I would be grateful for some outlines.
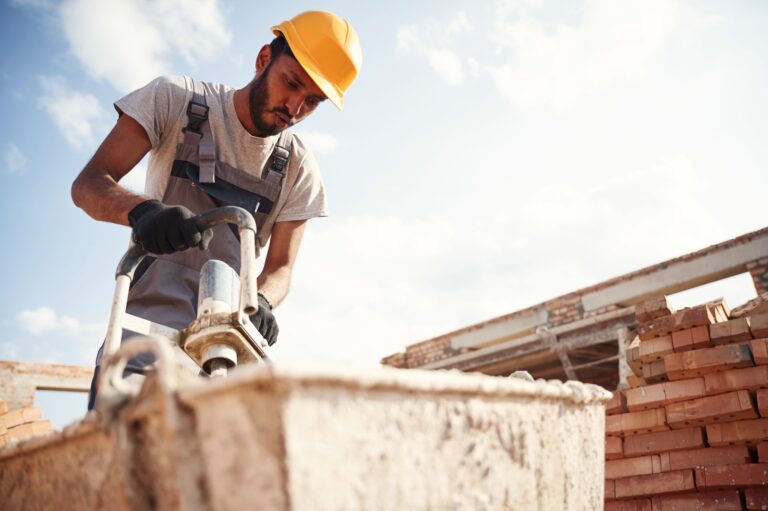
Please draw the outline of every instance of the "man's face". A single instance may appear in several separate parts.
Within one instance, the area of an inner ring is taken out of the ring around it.
[[[302,120],[315,110],[326,97],[297,61],[289,55],[281,54],[271,59],[252,84],[249,96],[250,117],[259,135],[270,136],[278,133]]]

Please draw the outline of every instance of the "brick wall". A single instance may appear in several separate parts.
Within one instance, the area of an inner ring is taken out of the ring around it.
[[[451,357],[467,351],[467,349],[451,349],[451,338],[458,334],[467,334],[513,318],[525,316],[543,307],[547,310],[548,317],[545,325],[550,328],[572,323],[581,319],[596,316],[623,308],[619,305],[611,304],[592,311],[585,312],[582,301],[582,296],[602,289],[665,269],[674,264],[688,261],[720,252],[750,241],[768,235],[768,227],[689,254],[660,263],[575,291],[540,304],[479,323],[430,339],[407,346],[405,351],[388,356],[381,360],[382,364],[403,368],[415,368],[431,362]],[[758,294],[768,293],[768,256],[745,265],[745,270],[751,273]]]

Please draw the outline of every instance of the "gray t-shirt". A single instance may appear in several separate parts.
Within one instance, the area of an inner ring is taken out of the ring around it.
[[[162,199],[171,171],[177,145],[183,141],[183,129],[187,124],[187,106],[193,95],[192,79],[185,76],[162,76],[114,103],[117,110],[136,120],[145,130],[151,143],[151,149],[145,186],[145,195],[158,200]],[[216,149],[216,159],[252,175],[261,176],[278,139],[278,135],[264,138],[254,136],[247,132],[238,119],[234,105],[234,88],[220,84],[204,83],[206,101],[209,108],[209,121]],[[266,245],[275,222],[301,220],[327,216],[326,194],[317,164],[311,152],[294,133],[291,149],[291,157],[278,201],[258,235],[260,246]]]

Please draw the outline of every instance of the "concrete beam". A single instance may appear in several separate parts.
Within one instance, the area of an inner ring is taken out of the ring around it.
[[[674,293],[741,273],[746,272],[745,264],[768,256],[768,234],[751,239],[741,244],[683,261],[672,263],[667,267],[648,274],[638,276],[583,295],[582,302],[584,309],[588,311],[614,304],[625,306],[634,304],[650,296]]]
[[[93,368],[79,366],[9,361],[0,361],[0,400],[6,401],[11,409],[33,404],[35,390],[46,390],[80,392],[88,392],[93,374]]]
[[[548,319],[547,309],[543,307],[521,315],[483,325],[482,328],[459,332],[450,339],[451,348],[458,350],[465,348],[471,348],[476,349],[502,341],[507,340],[530,333],[538,326],[546,324]]]

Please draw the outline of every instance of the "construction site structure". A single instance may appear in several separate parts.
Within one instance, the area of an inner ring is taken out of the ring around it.
[[[628,386],[627,377],[632,374],[626,362],[626,351],[636,332],[635,305],[650,297],[667,295],[743,273],[750,274],[758,295],[768,293],[768,227],[763,229],[572,292],[536,305],[407,346],[405,351],[385,357],[382,364],[402,368],[437,369],[449,368],[495,375],[506,375],[518,370],[527,370],[536,378],[556,378],[594,383],[609,389]]]

